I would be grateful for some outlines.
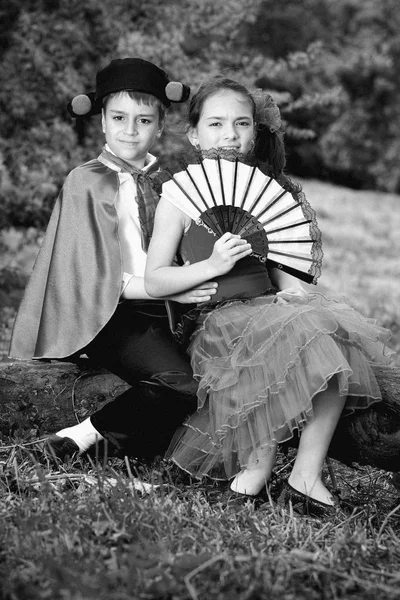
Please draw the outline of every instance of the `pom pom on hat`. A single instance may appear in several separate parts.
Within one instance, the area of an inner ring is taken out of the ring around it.
[[[92,108],[92,104],[91,100],[88,95],[84,94],[79,94],[72,99],[71,104],[71,108],[74,114],[78,116],[85,116],[90,112]]]
[[[76,96],[68,103],[67,108],[69,114],[74,118],[83,119],[99,112],[98,106],[97,108],[96,104],[94,91],[86,94],[80,94]]]
[[[166,96],[170,101],[175,102],[182,102],[188,99],[190,92],[190,88],[180,82],[170,81],[165,88],[165,92]]]

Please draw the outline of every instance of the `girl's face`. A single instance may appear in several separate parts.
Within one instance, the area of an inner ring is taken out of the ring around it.
[[[212,148],[225,148],[234,149],[246,155],[251,150],[254,135],[254,123],[252,107],[250,101],[241,94],[231,90],[220,90],[205,100],[197,126],[189,130],[188,137],[191,144],[205,150]]]
[[[156,104],[150,106],[143,103],[139,103],[130,97],[128,93],[122,92],[109,99],[102,114],[102,125],[107,144],[116,155],[135,167],[140,168],[144,166],[147,153],[161,134],[162,128],[159,122],[159,112]]]

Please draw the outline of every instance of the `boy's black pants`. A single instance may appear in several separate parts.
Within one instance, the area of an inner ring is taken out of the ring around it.
[[[114,373],[130,384],[130,388],[91,416],[92,425],[120,451],[138,458],[150,458],[164,453],[175,431],[188,415],[196,410],[197,404],[196,394],[197,385],[193,377],[187,354],[173,339],[170,333],[164,303],[155,301],[126,301],[121,303],[108,323],[90,344],[83,350],[90,359]]]

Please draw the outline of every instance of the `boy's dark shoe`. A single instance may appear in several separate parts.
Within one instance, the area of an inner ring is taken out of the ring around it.
[[[46,439],[45,447],[51,454],[53,456],[64,462],[68,461],[74,457],[79,454],[80,450],[78,445],[69,437],[61,437],[55,434]]]

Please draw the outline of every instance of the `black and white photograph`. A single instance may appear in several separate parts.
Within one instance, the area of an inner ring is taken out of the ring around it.
[[[0,0],[0,600],[398,600],[400,581],[400,13],[397,0],[86,0]]]

